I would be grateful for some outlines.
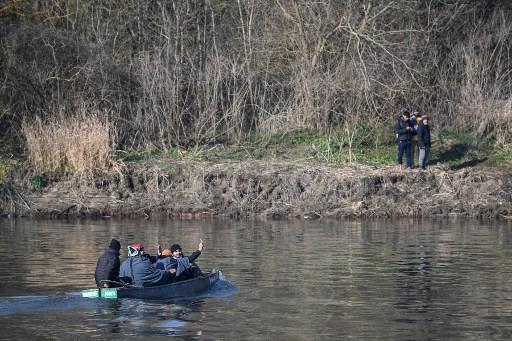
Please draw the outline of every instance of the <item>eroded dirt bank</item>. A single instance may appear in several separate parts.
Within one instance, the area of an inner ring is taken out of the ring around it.
[[[222,215],[232,217],[305,218],[386,217],[425,217],[454,215],[469,217],[496,218],[512,218],[512,175],[499,171],[469,170],[449,171],[436,166],[427,171],[402,172],[393,167],[351,166],[338,168],[307,164],[259,162],[255,161],[236,163],[213,164],[174,161],[169,163],[144,166],[137,164],[126,164],[112,175],[99,177],[92,181],[78,178],[46,179],[43,187],[36,191],[29,189],[26,173],[23,180],[11,180],[2,185],[1,215],[60,217],[71,216],[146,216],[163,215],[185,218]]]

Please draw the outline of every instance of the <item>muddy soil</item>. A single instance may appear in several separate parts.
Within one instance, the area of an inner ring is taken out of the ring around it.
[[[274,163],[256,161],[210,164],[202,162],[170,161],[166,164],[158,163],[148,166],[129,162],[111,174],[91,178],[77,177],[57,178],[45,177],[43,187],[36,190],[30,188],[29,173],[19,174],[0,187],[0,216],[39,216],[57,218],[66,217],[131,216],[166,216],[184,218],[195,218],[209,216],[284,218],[302,218],[306,219],[362,217],[419,217],[452,216],[512,219],[512,174],[495,170],[464,170],[453,171],[439,167],[433,167],[426,171],[417,170],[402,171],[393,167],[378,167],[358,165],[342,167],[332,167],[316,165],[279,162]]]

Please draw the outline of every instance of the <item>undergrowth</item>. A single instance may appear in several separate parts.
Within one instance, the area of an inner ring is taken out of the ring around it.
[[[251,160],[301,162],[316,162],[335,166],[353,163],[359,163],[378,166],[391,165],[396,162],[396,146],[391,124],[382,126],[366,123],[320,132],[309,129],[303,129],[265,135],[251,134],[243,143],[227,142],[208,145],[198,144],[188,148],[177,146],[165,149],[150,145],[143,149],[135,149],[129,148],[115,151],[115,161],[150,163],[160,159],[171,172],[172,164],[168,160],[177,160],[201,162],[205,161],[214,162]],[[481,165],[512,168],[512,151],[490,140],[477,146],[471,130],[460,131],[445,129],[434,129],[432,133],[433,142],[429,164],[444,164],[453,169],[457,169]],[[39,179],[34,178],[29,185],[36,190],[41,187]],[[6,164],[0,160],[0,182],[6,171]],[[92,159],[97,153],[81,153]],[[48,155],[41,152],[37,155],[44,155],[49,161]],[[34,149],[30,149],[31,155],[33,161]],[[41,143],[38,150],[45,150]],[[36,168],[40,170],[44,168],[39,164]],[[58,166],[62,161],[56,159]],[[61,166],[60,169],[70,169]],[[107,160],[102,164],[109,164]]]
[[[186,159],[196,161],[203,161],[203,154],[200,149],[196,147],[195,149],[190,150],[178,147],[174,147],[166,149],[161,149],[151,146],[141,150],[132,149],[130,148],[116,151],[116,156],[117,160],[124,161],[142,161],[154,159],[172,158],[175,159]]]
[[[16,166],[17,162],[14,160],[6,158],[0,156],[0,185],[4,183],[7,176]]]

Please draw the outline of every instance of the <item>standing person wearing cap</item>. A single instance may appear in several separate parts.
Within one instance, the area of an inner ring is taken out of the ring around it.
[[[119,241],[113,238],[110,243],[109,247],[98,259],[96,268],[95,273],[95,278],[96,284],[99,289],[101,287],[106,288],[111,287],[115,287],[120,285],[113,282],[119,282],[120,261],[119,256],[119,252],[121,245]]]
[[[423,115],[421,119],[422,121],[418,128],[418,143],[420,151],[419,154],[419,166],[424,170],[427,168],[428,158],[430,152],[431,144],[431,136],[429,122],[429,118],[427,115]]]
[[[410,123],[410,114],[408,111],[404,111],[395,124],[394,128],[398,145],[397,156],[397,162],[399,166],[402,166],[403,158],[403,154],[405,153],[407,168],[412,168],[411,149],[411,143],[410,141],[411,137],[411,133],[414,129]]]
[[[174,278],[176,270],[175,269],[163,270],[157,268],[154,263],[154,258],[144,253],[144,249],[141,243],[135,243],[128,246],[128,258],[121,264],[120,273],[120,279],[126,282],[139,287],[145,287],[162,285],[167,284],[172,282]]]

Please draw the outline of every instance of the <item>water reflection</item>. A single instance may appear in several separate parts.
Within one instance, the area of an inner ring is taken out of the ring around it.
[[[512,250],[511,225],[478,223],[473,221],[392,221],[378,222],[292,221],[288,222],[182,221],[108,220],[67,222],[18,220],[0,222],[2,237],[0,241],[0,296],[0,323],[15,327],[9,338],[45,337],[66,338],[168,338],[173,335],[183,339],[241,339],[262,340],[275,339],[312,340],[317,339],[442,340],[510,339],[510,324],[512,320]],[[207,242],[207,250],[198,260],[202,269],[221,268],[229,280],[211,294],[180,302],[149,302],[134,300],[79,302],[71,298],[59,302],[58,296],[94,285],[93,274],[97,257],[103,252],[112,237],[120,238],[124,251],[129,243],[141,240],[149,252],[154,252],[158,243],[165,245],[179,241],[186,253],[193,251],[200,237]],[[52,298],[29,303],[6,297],[27,295]],[[36,310],[31,304],[40,304]]]
[[[188,330],[188,324],[197,322],[203,308],[204,299],[182,300],[178,302],[152,302],[128,299],[118,300],[87,299],[74,295],[44,296],[35,296],[5,297],[0,299],[0,316],[4,322],[18,323],[22,320],[31,325],[35,322],[38,326],[38,333],[44,333],[48,336],[57,335],[63,330],[52,323],[50,316],[59,319],[61,323],[68,320],[69,326],[74,325],[73,333],[94,336],[117,334],[136,336],[152,336],[159,335],[184,336],[188,335],[196,336],[202,334],[201,330]],[[74,324],[79,320],[79,325]],[[68,318],[72,316],[72,321]],[[46,320],[46,324],[41,322]],[[64,326],[64,330],[69,329]]]

